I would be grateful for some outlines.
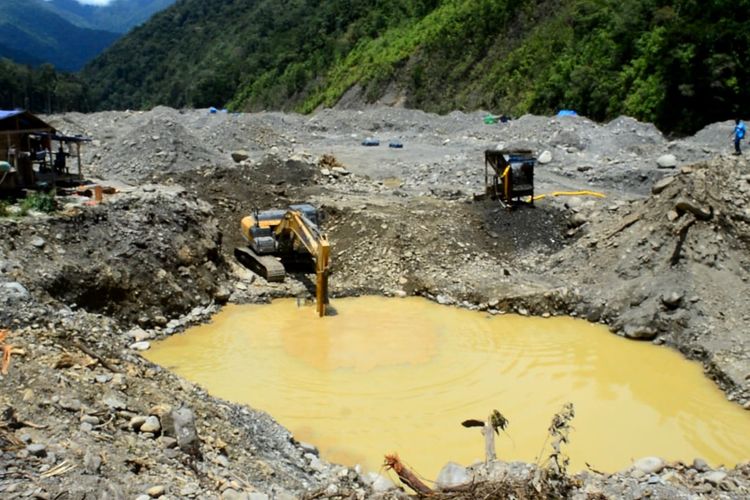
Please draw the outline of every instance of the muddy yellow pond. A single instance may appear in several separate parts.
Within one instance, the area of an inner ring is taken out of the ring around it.
[[[483,458],[484,445],[480,430],[459,425],[468,418],[483,419],[495,408],[509,419],[508,431],[497,438],[497,454],[500,459],[536,462],[541,454],[551,417],[567,402],[573,402],[576,414],[568,448],[572,470],[584,470],[586,461],[599,470],[614,471],[629,466],[633,459],[651,455],[687,461],[699,456],[714,466],[731,466],[750,457],[750,413],[730,402],[703,373],[701,367],[667,348],[621,339],[599,326],[570,318],[550,319],[498,316],[443,306],[419,298],[397,299],[369,297],[333,301],[334,314],[318,319],[312,307],[298,307],[295,300],[278,300],[269,305],[226,306],[210,323],[160,342],[145,354],[149,359],[199,384],[214,395],[267,411],[299,440],[315,444],[327,460],[378,471],[384,454],[395,452],[422,475],[432,479],[448,460],[467,465]]]

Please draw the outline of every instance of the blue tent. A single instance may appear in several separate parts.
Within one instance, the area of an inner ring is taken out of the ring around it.
[[[577,112],[573,110],[571,110],[563,109],[558,112],[557,116],[578,116]]]

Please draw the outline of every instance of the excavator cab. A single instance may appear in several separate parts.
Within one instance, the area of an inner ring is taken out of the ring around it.
[[[309,204],[297,204],[290,206],[287,210],[279,209],[274,209],[262,211],[255,211],[253,215],[243,218],[241,224],[243,235],[254,252],[261,255],[274,254],[280,251],[279,246],[280,242],[274,232],[284,218],[285,214],[289,211],[295,211],[300,213],[307,221],[308,226],[313,227],[318,227],[318,212],[316,208]]]
[[[284,280],[286,272],[283,262],[297,262],[301,259],[310,260],[315,264],[316,280],[316,295],[317,309],[320,316],[325,315],[325,307],[328,302],[328,291],[327,282],[329,271],[330,246],[326,236],[319,228],[319,214],[317,209],[309,204],[297,204],[285,209],[275,209],[256,212],[252,215],[244,217],[241,222],[241,232],[248,246],[235,248],[235,256],[244,265],[271,282]]]
[[[485,189],[486,195],[493,199],[497,199],[508,208],[525,203],[533,206],[534,190],[534,169],[537,160],[532,151],[523,149],[491,149],[485,151]]]

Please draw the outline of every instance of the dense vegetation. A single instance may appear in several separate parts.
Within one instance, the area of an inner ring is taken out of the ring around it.
[[[37,68],[18,64],[6,59],[0,59],[0,109],[8,109],[23,108],[36,113],[64,112],[73,110],[86,111],[90,109],[88,104],[86,87],[76,76],[57,72],[50,64],[44,64]]]
[[[387,94],[404,96],[406,105],[439,112],[480,108],[517,115],[525,112],[548,113],[567,107],[600,121],[623,113],[654,122],[665,131],[690,132],[705,124],[738,115],[749,100],[750,55],[749,0],[502,0],[247,0],[182,0],[121,40],[84,70],[85,78],[92,84],[93,100],[99,108],[149,107],[158,104],[201,107],[226,105],[247,111],[268,108],[307,111],[336,104],[343,97],[373,102]]]
[[[71,71],[80,69],[83,65],[110,45],[119,35],[109,32],[78,27],[48,9],[48,4],[43,0],[1,0],[0,5],[0,56],[12,59],[16,62],[27,64],[36,64],[40,62],[51,62],[58,68]]]

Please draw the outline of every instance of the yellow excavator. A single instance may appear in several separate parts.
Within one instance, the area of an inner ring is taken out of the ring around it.
[[[315,265],[316,277],[316,309],[319,316],[324,317],[328,300],[328,283],[330,248],[327,237],[320,229],[318,224],[319,218],[317,209],[309,204],[297,204],[285,209],[275,209],[256,212],[252,215],[244,217],[241,221],[241,232],[249,246],[235,248],[235,256],[243,264],[270,282],[284,281],[286,271],[283,262],[289,265],[299,264],[312,259]]]

